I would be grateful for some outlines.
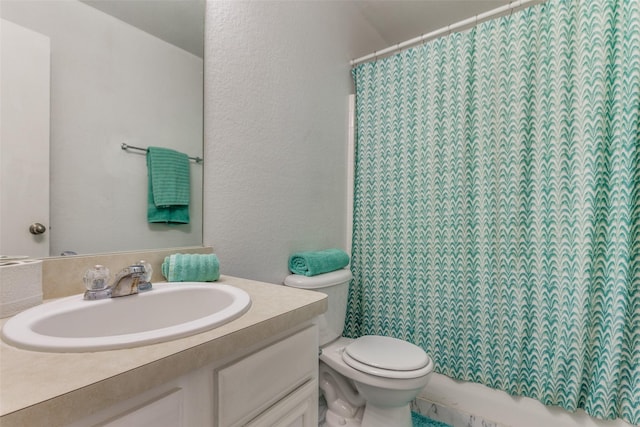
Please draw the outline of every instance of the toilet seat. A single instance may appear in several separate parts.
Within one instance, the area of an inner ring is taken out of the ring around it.
[[[357,339],[347,346],[342,353],[342,358],[345,363],[356,370],[369,374],[387,378],[401,379],[418,378],[432,371],[433,365],[432,361],[422,348],[408,342],[390,337],[378,336],[364,336]]]

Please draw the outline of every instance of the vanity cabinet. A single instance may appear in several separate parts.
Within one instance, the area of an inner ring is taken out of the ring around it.
[[[305,328],[291,331],[276,338],[257,343],[225,360],[211,363],[133,398],[110,407],[71,425],[71,427],[103,426],[114,427],[128,426],[171,427],[237,427],[241,426],[262,427],[317,427],[318,407],[318,382],[317,327],[312,325]]]

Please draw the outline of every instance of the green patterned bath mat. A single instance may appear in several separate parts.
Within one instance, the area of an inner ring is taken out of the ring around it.
[[[453,427],[449,424],[439,421],[433,420],[417,413],[418,412],[411,412],[411,421],[413,421],[413,427]]]
[[[412,421],[413,427],[452,427],[451,425],[438,421],[429,418],[417,413],[412,412]]]

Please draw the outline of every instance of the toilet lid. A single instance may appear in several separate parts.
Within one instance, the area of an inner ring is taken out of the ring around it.
[[[390,337],[376,336],[364,336],[357,339],[347,346],[343,353],[343,360],[350,366],[358,370],[375,375],[392,378],[413,378],[421,376],[431,371],[432,367],[431,360],[422,348],[408,342]]]

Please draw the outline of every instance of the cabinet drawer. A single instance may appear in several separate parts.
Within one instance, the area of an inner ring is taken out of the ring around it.
[[[177,388],[153,400],[133,409],[126,413],[112,418],[99,426],[106,427],[150,426],[157,427],[179,427],[183,426],[183,393],[181,389]]]
[[[306,382],[316,379],[318,359],[317,350],[317,331],[315,325],[246,357],[218,371],[217,375],[218,426],[227,427],[243,425]]]

